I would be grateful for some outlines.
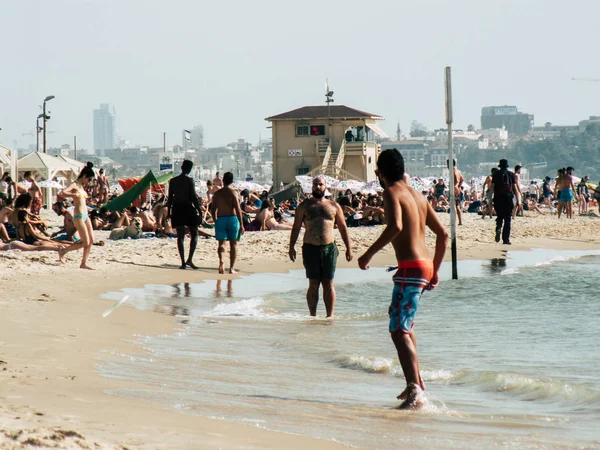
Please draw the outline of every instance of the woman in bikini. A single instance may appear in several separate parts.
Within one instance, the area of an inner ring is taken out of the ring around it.
[[[74,208],[73,222],[78,232],[80,237],[79,241],[59,251],[59,260],[63,263],[63,257],[66,253],[84,248],[80,268],[91,270],[93,269],[86,264],[90,253],[94,238],[92,223],[88,216],[88,211],[86,201],[88,197],[85,188],[95,176],[92,163],[88,162],[81,172],[77,180],[62,191],[61,194],[64,197],[69,197],[73,198]]]

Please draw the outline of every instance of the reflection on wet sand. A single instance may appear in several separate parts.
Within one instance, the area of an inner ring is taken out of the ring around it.
[[[507,263],[505,258],[494,258],[490,260],[490,266],[489,264],[490,272],[493,274],[499,274],[503,272],[506,268],[507,267]]]
[[[174,305],[155,305],[153,310],[159,313],[174,316],[190,316],[189,311],[187,307],[180,306]]]
[[[215,297],[217,298],[221,298],[223,297],[222,292],[222,281],[224,280],[217,280],[216,282]],[[229,279],[231,280],[227,280],[227,288],[225,297],[230,298],[234,297],[233,296],[233,291],[232,286],[233,280]]]
[[[184,283],[183,284],[183,292],[182,289],[182,284],[178,284],[174,285],[173,286],[176,292],[173,296],[176,297],[183,297],[187,298],[191,296],[191,288],[190,283],[186,282]]]

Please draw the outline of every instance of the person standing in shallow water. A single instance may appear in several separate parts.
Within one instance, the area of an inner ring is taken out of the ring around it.
[[[309,283],[307,294],[307,300],[310,316],[316,316],[317,307],[319,296],[319,287],[323,285],[323,295],[327,317],[333,317],[336,295],[333,282],[337,259],[339,252],[334,241],[334,226],[336,224],[346,247],[346,261],[352,261],[353,255],[350,239],[343,212],[339,204],[335,202],[324,198],[327,189],[325,179],[318,176],[313,179],[312,192],[312,198],[306,200],[299,205],[295,213],[295,218],[290,238],[289,255],[292,261],[296,260],[295,245],[303,224],[305,229],[302,251],[303,261]]]
[[[92,163],[88,162],[81,172],[77,180],[66,188],[61,193],[61,197],[69,197],[73,199],[74,205],[73,223],[79,234],[79,241],[65,248],[59,249],[59,259],[61,263],[66,253],[83,248],[83,254],[80,268],[91,270],[93,269],[86,264],[94,241],[94,236],[92,223],[88,216],[88,210],[86,202],[88,196],[85,189],[95,176]]]
[[[178,176],[171,179],[169,183],[169,190],[167,203],[168,215],[171,219],[171,226],[176,229],[177,235],[177,246],[181,262],[180,270],[189,267],[193,269],[199,269],[193,263],[193,258],[197,243],[200,206],[195,190],[194,181],[189,175],[194,164],[189,160],[184,160],[181,167],[182,173]],[[186,261],[185,254],[184,244],[186,232],[186,226],[189,231],[191,239],[189,253]]]
[[[383,199],[385,212],[386,226],[382,234],[357,261],[361,270],[367,270],[374,255],[391,243],[394,249],[398,264],[396,273],[393,277],[394,285],[391,304],[388,312],[390,317],[389,330],[398,354],[407,385],[406,389],[396,398],[403,400],[399,409],[418,409],[423,405],[419,395],[425,386],[420,374],[417,350],[416,337],[413,326],[421,295],[425,289],[434,289],[438,283],[438,272],[446,250],[448,235],[432,207],[421,194],[410,187],[403,181],[404,159],[396,148],[386,150],[380,154],[377,163],[377,175],[384,190]],[[435,254],[432,261],[425,243],[425,231],[426,225],[436,236]]]
[[[235,265],[237,254],[237,244],[244,232],[242,213],[237,193],[229,187],[233,182],[233,174],[230,172],[226,172],[223,177],[223,187],[214,193],[211,205],[211,213],[215,221],[215,237],[218,241],[219,273],[221,274],[225,273],[223,255],[225,251],[225,241],[229,241],[230,249],[230,263],[229,274],[236,273]]]

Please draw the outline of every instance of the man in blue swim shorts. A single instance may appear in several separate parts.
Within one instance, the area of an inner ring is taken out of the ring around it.
[[[230,171],[223,175],[223,187],[214,193],[211,205],[211,212],[215,220],[215,236],[218,241],[219,271],[220,274],[225,273],[224,266],[223,255],[225,251],[225,241],[229,241],[230,247],[230,262],[229,273],[236,273],[234,268],[237,254],[237,243],[240,239],[244,231],[242,224],[242,214],[237,193],[229,187],[233,182],[233,175]]]
[[[390,243],[395,251],[398,270],[393,278],[394,284],[391,304],[389,308],[390,323],[389,330],[397,351],[406,381],[408,387],[396,398],[403,400],[399,409],[419,409],[423,404],[420,394],[425,388],[420,372],[416,347],[416,337],[413,329],[421,295],[424,290],[436,288],[438,281],[438,272],[444,256],[447,243],[448,235],[432,207],[422,194],[411,188],[404,180],[404,160],[398,149],[388,149],[381,153],[377,162],[377,174],[381,184],[384,188],[383,197],[386,223],[386,227],[381,235],[358,260],[359,267],[364,270],[368,269],[372,257]],[[425,243],[425,229],[427,225],[436,236],[435,254],[432,261]]]
[[[560,219],[563,208],[565,209],[568,218],[573,218],[573,204],[575,188],[572,175],[574,171],[574,167],[568,167],[564,169],[559,170],[559,176],[557,180],[555,189],[557,192],[559,205],[558,208],[558,217]]]

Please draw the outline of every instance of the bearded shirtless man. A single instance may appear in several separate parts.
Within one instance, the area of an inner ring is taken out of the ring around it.
[[[334,241],[334,225],[337,225],[346,248],[346,261],[352,261],[353,255],[350,239],[342,209],[336,202],[324,198],[327,189],[325,179],[319,176],[313,178],[312,193],[313,197],[301,203],[297,209],[290,239],[289,256],[292,261],[296,261],[296,254],[295,245],[303,224],[305,228],[302,251],[303,261],[309,283],[307,294],[307,300],[310,316],[316,316],[317,307],[319,296],[319,287],[323,285],[323,296],[328,319],[333,316],[336,297],[333,280],[339,251]]]
[[[438,283],[438,272],[446,250],[448,235],[435,212],[423,195],[410,187],[403,181],[404,167],[403,157],[397,149],[388,149],[381,153],[377,162],[377,173],[383,190],[383,202],[385,210],[386,227],[381,235],[358,260],[359,267],[363,270],[367,270],[372,257],[391,242],[398,262],[396,275],[392,278],[395,284],[389,309],[390,322],[389,329],[398,354],[407,385],[407,389],[397,398],[403,400],[400,409],[417,409],[423,405],[418,395],[425,386],[420,375],[416,341],[413,325],[422,292],[426,289],[434,289]],[[425,231],[426,225],[436,236],[435,254],[432,261],[425,243]]]

